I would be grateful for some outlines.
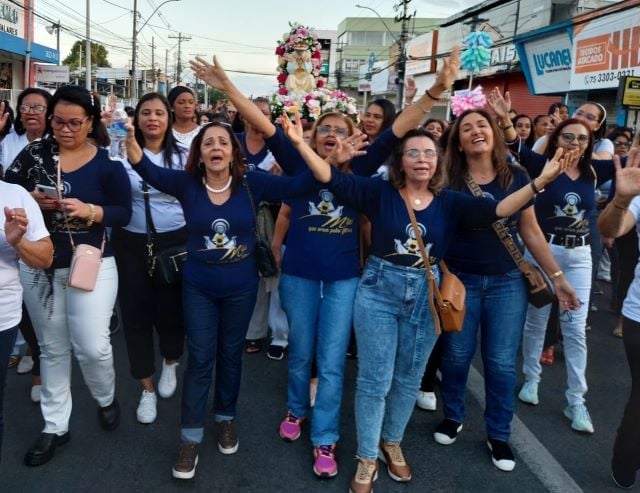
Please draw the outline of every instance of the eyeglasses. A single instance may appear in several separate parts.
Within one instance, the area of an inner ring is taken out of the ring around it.
[[[630,142],[629,142],[614,140],[613,142],[614,146],[619,147],[628,147],[630,146]]]
[[[423,151],[413,148],[404,151],[404,154],[413,159],[417,159],[422,155],[426,158],[432,158],[437,157],[437,152],[432,149],[427,149]]]
[[[21,104],[19,107],[20,112],[23,113],[30,113],[41,114],[46,111],[47,107],[46,105],[37,104],[33,105],[27,104]]]
[[[71,132],[78,132],[82,127],[82,126],[90,117],[88,116],[82,119],[71,119],[67,121],[60,118],[56,116],[51,116],[50,119],[51,123],[51,127],[55,130],[61,130],[66,125]]]
[[[317,127],[316,131],[319,136],[324,137],[328,136],[332,131],[335,136],[341,138],[345,138],[349,135],[349,131],[347,128],[337,127],[332,127],[327,125],[323,125]]]
[[[573,116],[576,117],[583,117],[588,120],[591,121],[597,121],[599,120],[598,116],[591,113],[584,112],[583,110],[579,109],[577,110],[576,110]]]
[[[589,135],[582,134],[578,135],[577,135],[573,133],[563,133],[559,135],[567,142],[572,142],[576,139],[580,144],[584,144],[589,142]]]

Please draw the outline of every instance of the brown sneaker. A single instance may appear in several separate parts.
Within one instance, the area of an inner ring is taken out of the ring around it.
[[[379,457],[387,466],[389,476],[394,480],[400,482],[408,482],[411,478],[411,470],[404,458],[400,445],[398,444],[381,441],[380,446]]]
[[[377,461],[373,460],[359,459],[356,473],[350,482],[350,486],[349,493],[373,493],[373,484],[377,477]]]
[[[199,443],[184,441],[180,443],[178,451],[178,458],[172,469],[172,474],[174,478],[183,479],[190,479],[194,477],[196,467],[198,463],[198,455]]]
[[[216,431],[219,451],[223,454],[228,455],[236,453],[239,445],[239,441],[236,435],[233,420],[226,420],[228,421],[223,421],[216,424]]]

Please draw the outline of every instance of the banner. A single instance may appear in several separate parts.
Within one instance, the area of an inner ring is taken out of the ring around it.
[[[572,48],[570,39],[567,30],[562,31],[556,34],[524,43],[524,49],[526,53],[526,60],[529,73],[527,74],[535,94],[544,94],[565,92],[568,90],[571,77],[572,61]]]
[[[36,82],[69,83],[69,67],[67,66],[50,65],[35,63],[35,78]]]

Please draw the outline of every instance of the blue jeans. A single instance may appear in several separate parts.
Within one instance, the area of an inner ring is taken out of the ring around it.
[[[354,322],[358,351],[358,374],[356,384],[355,411],[358,445],[358,457],[366,459],[376,459],[381,438],[390,443],[400,443],[414,407],[421,380],[430,354],[437,338],[432,314],[428,301],[428,288],[424,270],[400,266],[370,255],[358,287],[354,307]]]
[[[241,367],[245,336],[256,300],[257,284],[253,284],[237,295],[221,297],[202,291],[185,280],[183,287],[183,304],[188,353],[187,368],[184,375],[181,422],[183,439],[198,442],[202,441],[208,395],[211,384],[214,364],[216,368],[213,414],[220,419],[234,419],[236,412],[236,406],[241,380]]]
[[[488,438],[507,441],[510,434],[510,425],[514,411],[514,394],[516,382],[516,360],[527,309],[527,293],[521,272],[517,268],[503,275],[481,275],[455,272],[466,287],[466,313],[462,332],[456,333],[442,333],[443,350],[440,368],[442,376],[441,393],[444,403],[444,416],[462,424],[465,414],[464,402],[467,380],[472,359],[476,351],[478,332],[481,328],[481,351],[484,370],[486,402],[485,419]]]
[[[17,326],[7,330],[0,331],[0,455],[1,451],[3,434],[3,400],[6,381],[7,369],[10,356],[12,352],[18,331],[18,326]]]
[[[351,332],[353,312],[353,301],[358,282],[358,278],[327,282],[307,279],[282,273],[280,280],[280,294],[283,308],[290,322],[288,368],[288,408],[296,417],[306,417],[309,410],[309,385],[311,366],[315,356],[318,373],[318,387],[311,425],[311,440],[314,446],[335,444],[339,438],[340,409],[342,401],[345,359]]]

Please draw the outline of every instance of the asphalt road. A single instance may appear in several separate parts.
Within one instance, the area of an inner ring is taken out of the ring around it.
[[[117,395],[123,410],[121,427],[113,432],[102,431],[98,424],[95,406],[75,364],[72,387],[74,406],[70,427],[71,442],[58,449],[52,462],[37,468],[28,468],[22,464],[23,455],[41,430],[42,420],[39,407],[29,400],[30,378],[10,371],[5,398],[5,434],[0,475],[0,492],[182,492],[346,492],[356,464],[353,401],[356,361],[348,361],[338,456],[340,471],[335,479],[321,481],[314,476],[307,425],[301,440],[287,444],[278,437],[277,428],[286,410],[286,360],[278,362],[268,360],[264,352],[246,356],[237,422],[240,445],[237,455],[223,456],[217,451],[212,423],[206,432],[195,480],[181,481],[171,478],[171,467],[175,458],[179,428],[179,395],[158,402],[158,420],[150,426],[136,423],[135,412],[140,392],[136,383],[129,375],[123,333],[113,336],[117,378]],[[406,457],[413,469],[413,480],[408,484],[396,484],[382,471],[375,487],[376,493],[425,492],[566,492],[575,491],[596,492],[616,491],[609,477],[609,462],[615,433],[629,389],[630,381],[621,340],[610,336],[615,319],[607,309],[606,296],[597,296],[596,303],[600,309],[590,316],[588,384],[587,404],[595,426],[595,435],[587,436],[573,432],[563,414],[566,375],[562,355],[558,353],[554,366],[545,369],[540,387],[540,405],[533,407],[518,402],[512,443],[518,462],[512,473],[499,472],[492,464],[485,445],[486,438],[480,402],[483,398],[481,362],[476,358],[474,371],[470,377],[465,427],[455,444],[447,447],[435,444],[431,433],[442,418],[441,412],[430,413],[415,409],[402,446]]]

